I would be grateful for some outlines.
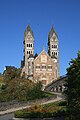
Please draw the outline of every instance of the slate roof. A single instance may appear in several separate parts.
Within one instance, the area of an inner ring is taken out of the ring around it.
[[[48,35],[49,40],[52,36],[54,32],[55,33],[57,37],[58,37],[56,32],[53,26],[52,27]]]
[[[28,25],[25,31],[24,35],[26,36],[26,35],[29,31],[34,38],[33,30],[32,32],[32,30],[30,26],[31,25]]]

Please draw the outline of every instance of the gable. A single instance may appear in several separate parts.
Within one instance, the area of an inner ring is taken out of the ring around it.
[[[44,51],[46,50],[42,50],[42,52],[38,55],[34,61],[35,63],[36,61],[44,64],[45,62],[45,64],[48,63],[53,63],[51,57]]]

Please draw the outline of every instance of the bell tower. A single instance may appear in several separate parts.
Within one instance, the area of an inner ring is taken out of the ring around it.
[[[54,79],[56,79],[60,76],[59,65],[59,55],[58,42],[58,37],[56,32],[53,26],[52,27],[48,35],[48,53],[54,63],[55,70],[54,73]]]
[[[23,40],[24,48],[24,57],[23,64],[22,68],[26,69],[24,70],[26,79],[27,77],[29,72],[28,69],[28,59],[30,55],[34,56],[34,36],[33,31],[32,31],[30,26],[28,25],[24,33],[24,42]]]

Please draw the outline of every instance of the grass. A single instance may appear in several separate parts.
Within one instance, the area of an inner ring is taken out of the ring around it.
[[[50,97],[54,96],[54,94],[47,92],[43,91],[45,97]]]
[[[51,103],[44,105],[35,105],[27,109],[23,110],[16,111],[14,114],[16,118],[46,118],[60,116],[65,116],[67,110],[66,103],[64,100],[63,102],[59,102]]]

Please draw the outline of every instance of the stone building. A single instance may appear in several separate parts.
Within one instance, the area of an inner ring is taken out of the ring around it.
[[[28,25],[24,33],[24,42],[23,40],[24,48],[24,54],[23,61],[21,61],[22,74],[25,73],[25,77],[28,78],[30,78],[30,75],[33,80],[33,69],[34,55],[34,35],[29,25]]]
[[[34,61],[34,81],[37,81],[35,82],[40,81],[41,81],[44,86],[50,83],[50,81],[51,83],[54,78],[54,71],[53,73],[54,69],[54,65],[52,60],[48,54],[46,53],[44,49],[42,51]]]
[[[39,55],[35,58],[34,55],[34,36],[33,31],[32,31],[30,26],[28,25],[24,33],[24,54],[23,61],[21,61],[22,74],[22,76],[24,72],[25,76],[25,77],[35,82],[40,81],[41,81],[44,86],[45,86],[58,78],[59,78],[60,75],[58,74],[60,73],[59,68],[59,57],[58,42],[58,37],[56,32],[54,28],[52,27],[49,33],[48,38],[48,53],[45,53],[47,52],[43,49]]]

